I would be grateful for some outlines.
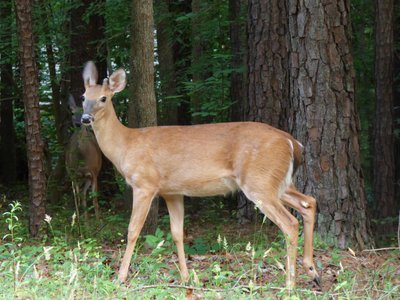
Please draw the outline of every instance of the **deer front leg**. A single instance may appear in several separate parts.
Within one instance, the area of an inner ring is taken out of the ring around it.
[[[127,245],[122,261],[119,271],[118,277],[121,282],[125,282],[127,276],[130,263],[134,248],[138,237],[143,226],[151,205],[151,203],[155,195],[155,191],[150,191],[138,188],[134,188],[133,195],[133,200],[132,211],[128,229],[128,236]]]
[[[162,195],[166,202],[170,217],[170,222],[171,232],[172,236],[177,248],[180,272],[182,282],[187,282],[189,278],[189,275],[185,258],[183,238],[184,214],[184,199],[182,195]]]
[[[86,179],[84,185],[83,189],[82,190],[82,204],[84,211],[84,219],[86,224],[88,223],[89,219],[88,215],[87,202],[87,193],[88,189],[91,184],[91,183],[90,179]]]

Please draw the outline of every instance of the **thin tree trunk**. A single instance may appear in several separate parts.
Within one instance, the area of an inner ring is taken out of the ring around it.
[[[394,148],[393,115],[393,76],[394,34],[393,30],[394,22],[394,4],[393,0],[382,1],[376,0],[375,5],[375,82],[376,87],[375,91],[376,95],[375,110],[374,137],[373,174],[373,188],[376,208],[375,209],[375,217],[381,218],[397,216],[397,211],[398,205],[395,200],[395,169]]]
[[[200,17],[201,9],[201,0],[192,0],[192,38],[192,58],[191,62],[192,76],[192,83],[197,86],[203,79],[201,68],[201,59],[203,52],[203,44],[199,30],[201,23]],[[201,112],[201,92],[194,90],[191,94],[191,110],[194,114]],[[200,115],[192,115],[192,124],[200,124],[202,121]]]
[[[297,181],[300,190],[315,197],[318,202],[318,232],[327,240],[342,248],[349,246],[363,248],[372,243],[367,215],[366,201],[363,178],[360,164],[359,123],[355,105],[353,60],[350,49],[349,16],[350,5],[348,0],[339,0],[327,2],[305,2],[294,0],[289,0],[289,26],[291,42],[290,64],[291,110],[289,125],[294,135],[304,146],[304,163],[298,172]]]
[[[158,7],[157,22],[156,26],[157,28],[157,45],[159,65],[159,70],[161,82],[161,97],[162,101],[160,105],[159,113],[159,121],[160,125],[178,125],[178,104],[176,100],[167,98],[177,95],[176,84],[176,78],[175,65],[173,53],[173,41],[172,39],[173,25],[169,8],[169,0],[163,0],[158,2],[157,9]]]
[[[21,72],[25,113],[25,126],[27,146],[27,151],[29,174],[29,196],[30,200],[29,223],[29,231],[32,236],[36,236],[39,234],[40,226],[44,219],[45,213],[45,195],[46,183],[44,163],[44,159],[43,142],[40,133],[39,83],[34,44],[32,24],[32,5],[30,0],[15,0],[16,7],[17,23],[19,34],[21,65]]]
[[[131,100],[129,108],[128,126],[138,128],[157,125],[157,116],[154,83],[154,35],[153,6],[151,0],[144,1],[132,1],[132,29],[131,52]],[[154,233],[156,229],[158,220],[158,198],[153,200],[152,205],[143,229],[144,234]]]
[[[2,40],[0,46],[0,54],[1,52],[0,63],[0,181],[6,184],[10,184],[15,183],[17,177],[15,136],[15,132],[13,119],[13,103],[14,99],[13,88],[14,84],[12,68],[12,55],[10,50],[12,46],[12,9],[11,11],[12,1],[8,1],[2,4],[0,8],[0,17],[1,21],[0,26],[0,30],[2,33]]]
[[[396,46],[394,52],[395,50],[394,59],[394,81],[393,85],[394,95],[394,114],[393,116],[394,120],[400,120],[400,46]],[[395,180],[396,184],[395,199],[397,199],[398,211],[400,208],[400,145],[400,137],[398,134],[395,140],[395,171],[396,169]],[[394,45],[400,45],[400,4],[397,0],[394,5],[396,10],[394,25]],[[394,131],[400,133],[400,122],[394,122]]]
[[[230,93],[232,102],[231,121],[242,121],[244,118],[245,90],[245,83],[246,77],[243,69],[245,63],[244,58],[246,51],[243,24],[245,22],[241,22],[241,13],[242,9],[241,0],[229,0],[230,35],[232,53],[231,68],[234,70],[231,75]]]
[[[190,99],[182,82],[186,82],[190,80],[187,76],[187,71],[190,67],[191,43],[191,27],[189,23],[185,28],[175,20],[174,25],[175,28],[173,38],[174,42],[173,47],[173,53],[175,65],[175,70],[177,85],[177,93],[181,99],[178,108],[178,125],[187,125],[191,124]],[[191,13],[191,0],[184,0],[177,2],[172,0],[170,9],[174,16],[183,16]]]

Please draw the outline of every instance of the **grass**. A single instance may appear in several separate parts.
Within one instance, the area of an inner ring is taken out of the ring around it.
[[[322,289],[317,289],[303,273],[299,259],[298,267],[298,288],[292,291],[286,290],[283,266],[285,256],[283,236],[274,227],[265,224],[258,227],[237,225],[231,216],[209,216],[206,212],[199,218],[187,217],[185,225],[188,230],[185,242],[191,281],[184,285],[180,284],[174,245],[168,228],[169,220],[167,216],[161,218],[160,227],[155,234],[141,239],[135,251],[127,283],[122,285],[115,279],[125,246],[125,232],[127,224],[127,216],[106,212],[101,224],[93,220],[86,226],[82,226],[83,234],[79,235],[70,210],[53,206],[51,218],[47,218],[46,232],[40,240],[33,240],[27,237],[26,214],[27,208],[15,202],[10,207],[3,198],[2,206],[8,210],[1,215],[0,226],[1,231],[0,254],[0,278],[1,282],[0,299],[201,299],[400,299],[400,251],[392,251],[352,253],[329,247],[317,237],[315,243],[315,259],[323,280]]]

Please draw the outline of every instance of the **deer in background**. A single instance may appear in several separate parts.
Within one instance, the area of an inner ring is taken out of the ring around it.
[[[158,194],[165,199],[169,213],[172,237],[177,247],[179,266],[182,281],[186,282],[189,278],[183,245],[184,195],[201,197],[217,195],[225,195],[239,189],[273,222],[282,230],[285,236],[287,249],[286,283],[289,288],[295,287],[297,244],[298,246],[299,222],[285,206],[298,210],[304,219],[304,253],[303,266],[306,272],[319,285],[320,279],[313,261],[313,231],[315,219],[316,203],[315,199],[298,192],[292,184],[292,177],[301,162],[301,144],[290,135],[265,124],[248,122],[210,124],[190,126],[165,126],[136,129],[128,128],[121,124],[115,112],[112,102],[113,95],[123,90],[126,84],[126,72],[120,68],[100,85],[97,84],[98,73],[94,63],[90,61],[84,66],[83,79],[85,88],[82,121],[83,125],[91,125],[101,150],[133,188],[133,205],[129,224],[127,245],[119,271],[119,280],[123,282],[126,280],[133,251],[153,199]]]
[[[91,189],[96,219],[99,220],[100,216],[97,196],[98,192],[98,177],[102,163],[102,155],[93,132],[86,126],[81,126],[81,120],[82,110],[78,108],[72,95],[69,95],[69,105],[72,112],[72,121],[75,128],[74,132],[70,138],[66,148],[66,156],[65,160],[67,172],[72,182],[74,192],[74,196],[78,198],[78,202],[82,201],[82,205],[84,209],[84,215],[85,221],[88,221],[87,202],[87,197],[89,186]]]

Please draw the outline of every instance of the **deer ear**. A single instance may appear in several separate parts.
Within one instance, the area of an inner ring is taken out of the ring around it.
[[[125,87],[127,82],[126,79],[126,74],[124,70],[123,69],[119,69],[116,71],[110,76],[109,81],[109,87],[112,92],[115,93],[122,91]]]
[[[68,98],[68,102],[71,112],[74,113],[78,110],[78,108],[76,104],[75,100],[72,94],[69,94]]]
[[[97,84],[98,76],[98,72],[96,67],[93,61],[89,61],[85,64],[84,68],[82,76],[83,75],[84,86],[92,86]]]

